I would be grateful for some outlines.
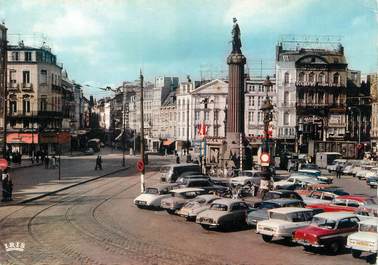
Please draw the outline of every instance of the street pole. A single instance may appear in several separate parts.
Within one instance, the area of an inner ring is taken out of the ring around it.
[[[122,135],[123,151],[123,155],[122,166],[125,167],[125,138],[126,134],[125,130],[126,128],[125,119],[125,115],[126,107],[125,109],[126,99],[126,88],[127,87],[123,86],[123,112],[122,110],[123,116],[123,131]]]
[[[3,119],[3,151],[3,158],[6,158],[6,150],[7,122],[7,101],[8,97],[7,80],[7,32],[7,28],[4,28],[5,32],[4,34],[5,38],[1,44],[0,42],[0,47],[3,46],[1,50],[1,52],[4,54],[0,54],[3,58],[3,66],[2,64],[3,70],[3,82],[4,96],[3,101],[4,99]]]
[[[242,133],[240,133],[240,140],[239,138],[240,144],[240,156],[239,154],[240,160],[240,165],[239,167],[240,173],[243,169],[243,150]]]
[[[61,178],[61,147],[59,139],[60,139],[60,128],[57,134],[58,138],[57,136],[57,142],[59,146],[59,150],[58,159],[59,162],[58,167],[58,179],[60,182]]]
[[[140,110],[141,130],[141,159],[143,162],[144,167],[143,168],[141,172],[141,177],[140,181],[141,187],[141,192],[144,192],[144,185],[145,165],[145,156],[144,151],[145,153],[144,140],[144,116],[143,97],[143,79],[142,70],[140,70],[140,87],[141,91],[140,100]]]

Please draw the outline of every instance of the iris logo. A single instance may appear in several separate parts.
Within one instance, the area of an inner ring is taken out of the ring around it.
[[[25,248],[25,243],[23,242],[9,242],[4,244],[6,252],[15,251],[23,252]]]

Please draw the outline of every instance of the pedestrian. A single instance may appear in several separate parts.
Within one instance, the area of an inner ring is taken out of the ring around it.
[[[336,170],[336,175],[337,179],[340,179],[341,177],[342,169],[341,165],[337,165]]]
[[[45,158],[44,157],[45,169],[47,169],[49,168],[49,158],[47,154]]]
[[[180,158],[178,154],[176,152],[176,163],[179,164],[180,164]]]
[[[102,170],[102,159],[101,155],[98,155],[96,159],[96,164],[95,169],[96,171],[99,167],[100,170]]]
[[[2,181],[3,197],[2,201],[10,201],[12,200],[12,196],[13,184],[7,169],[4,169],[2,175]]]

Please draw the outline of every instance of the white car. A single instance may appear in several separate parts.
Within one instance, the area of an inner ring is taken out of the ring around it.
[[[363,169],[362,168],[361,166],[354,166],[352,170],[352,175],[355,177],[357,173],[358,172]]]
[[[354,258],[359,258],[362,252],[377,253],[378,251],[378,218],[372,218],[359,222],[359,227],[358,232],[349,235],[347,239],[347,243],[346,247],[351,249],[352,254]]]
[[[273,185],[275,189],[277,189],[281,187],[290,185],[295,184],[300,184],[307,181],[310,182],[311,182],[315,179],[312,177],[303,175],[293,174],[288,178],[289,179],[274,182]]]
[[[356,177],[361,180],[364,179],[369,178],[367,177],[372,176],[376,175],[376,172],[374,172],[370,170],[360,170],[360,171],[356,173]]]
[[[353,170],[353,165],[348,165],[343,169],[342,174],[347,175],[351,175]]]
[[[331,192],[316,190],[314,191],[313,191],[307,196],[302,196],[303,200],[303,202],[307,205],[322,203],[329,203],[333,201],[337,196]]]
[[[144,192],[134,199],[134,203],[137,207],[142,208],[159,208],[161,203],[162,199],[171,197],[171,195],[170,190],[179,184],[175,184],[171,183],[173,184],[160,184],[155,186],[147,187]]]
[[[177,213],[177,214],[186,218],[186,220],[190,221],[194,221],[199,213],[200,213],[208,209],[209,209],[211,203],[220,198],[217,196],[209,194],[203,194],[205,195],[200,195],[193,199],[187,202]]]
[[[231,178],[230,183],[231,184],[235,186],[239,186],[252,185],[253,181],[254,183],[254,178],[249,176],[237,176],[239,177],[235,177]]]
[[[292,235],[295,230],[309,225],[312,219],[314,213],[312,209],[295,207],[285,207],[281,208],[272,209],[268,211],[269,220],[261,221],[257,223],[256,230],[256,234],[261,234],[264,241],[269,242],[275,237],[279,237],[287,239],[292,239]]]
[[[337,167],[339,166],[344,167],[347,161],[348,160],[342,159],[335,159],[332,163],[331,165],[327,165],[326,170],[327,168],[328,172],[336,171]]]
[[[180,189],[175,189],[170,191],[171,195],[167,198],[162,199],[160,207],[164,209],[170,214],[174,214],[183,207],[185,203],[201,194],[202,194],[206,191],[204,189],[196,188],[178,188]]]

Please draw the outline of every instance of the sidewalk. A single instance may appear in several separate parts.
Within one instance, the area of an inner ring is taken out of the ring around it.
[[[13,201],[9,202],[0,202],[0,207],[3,206],[13,205],[23,203],[43,197],[55,192],[66,189],[69,187],[107,175],[124,170],[129,167],[122,167],[119,157],[104,155],[103,158],[103,170],[94,171],[95,161],[96,157],[92,156],[88,157],[78,157],[74,158],[70,157],[62,157],[61,162],[61,180],[57,179],[59,178],[58,169],[46,169],[42,166],[35,166],[31,167],[31,163],[22,165],[15,170],[12,170],[11,174],[13,183]]]

